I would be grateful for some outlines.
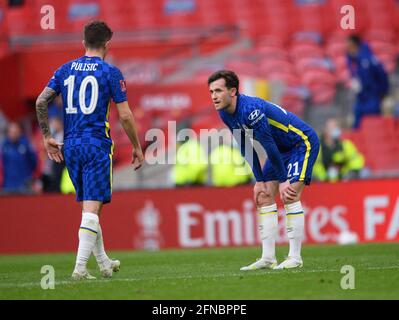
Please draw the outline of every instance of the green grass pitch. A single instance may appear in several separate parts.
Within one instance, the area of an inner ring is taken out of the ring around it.
[[[253,262],[260,252],[260,247],[215,249],[179,250],[166,250],[158,252],[111,252],[110,256],[121,260],[121,271],[115,274],[112,279],[101,279],[94,258],[89,261],[89,268],[98,280],[74,282],[70,280],[75,258],[74,254],[28,255],[22,256],[0,256],[0,299],[142,299],[151,300],[164,299],[168,300],[191,299],[262,299],[399,299],[399,243],[389,244],[368,244],[343,246],[329,245],[305,245],[303,249],[304,267],[300,269],[284,270],[262,270],[246,272],[238,271],[241,266]],[[40,271],[43,265],[52,265],[55,270],[55,290],[43,290],[40,285],[42,275]],[[340,283],[345,274],[340,272],[343,265],[352,265],[355,269],[355,289],[342,290]],[[277,257],[280,263],[289,249],[285,246],[278,246]]]

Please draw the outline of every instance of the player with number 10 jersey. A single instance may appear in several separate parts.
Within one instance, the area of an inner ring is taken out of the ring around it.
[[[126,102],[126,86],[121,71],[97,56],[84,56],[60,66],[46,87],[53,89],[57,94],[61,94],[64,108],[64,149],[67,168],[76,190],[78,201],[89,200],[99,201],[106,203],[110,202],[112,191],[112,164],[113,142],[110,135],[110,129],[108,120],[110,109],[110,98],[116,103]],[[84,168],[83,164],[91,162],[92,154],[96,154],[96,165],[89,168]],[[74,146],[80,146],[82,152],[77,152]],[[99,159],[101,153],[103,158]],[[85,179],[80,178],[85,175]]]
[[[116,103],[120,103],[127,100],[125,81],[122,74],[118,68],[106,62],[99,57],[95,56],[92,57],[84,56],[69,62],[61,66],[55,73],[49,82],[47,86],[62,95],[62,99],[64,107],[64,143],[66,148],[70,145],[79,144],[79,141],[89,139],[91,143],[111,154],[113,145],[110,135],[109,121],[110,103],[111,98]]]
[[[137,134],[134,118],[127,101],[126,84],[120,71],[114,66],[104,61],[113,32],[104,21],[92,21],[85,25],[83,44],[85,48],[85,55],[61,66],[55,73],[36,101],[36,108],[38,120],[43,134],[44,142],[49,158],[59,163],[65,158],[67,168],[76,191],[76,200],[82,203],[82,220],[79,230],[79,244],[75,268],[72,275],[74,280],[93,279],[87,269],[87,262],[92,252],[95,256],[103,277],[110,278],[114,271],[119,271],[120,261],[109,259],[104,250],[102,231],[99,220],[103,204],[111,202],[112,186],[112,161],[113,143],[110,135],[109,116],[111,99],[115,102],[121,124],[133,145],[132,162],[135,169],[139,169],[144,160]],[[62,143],[56,141],[51,135],[48,123],[48,105],[58,94],[62,95],[64,115],[64,155],[61,151]]]

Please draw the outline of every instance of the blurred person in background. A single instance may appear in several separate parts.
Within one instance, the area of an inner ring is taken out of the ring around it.
[[[241,154],[240,150],[234,145],[230,135],[225,135],[219,138],[219,143],[212,151],[210,155],[211,175],[212,185],[219,187],[230,187],[250,183],[252,180],[253,175],[250,167]]]
[[[8,125],[7,134],[1,148],[1,154],[3,174],[3,192],[8,193],[28,193],[32,192],[33,175],[37,165],[37,156],[29,140],[23,133],[21,126],[18,123],[12,122]]]
[[[354,116],[355,118],[353,126],[355,129],[359,127],[363,116],[368,115],[381,115],[381,103],[384,97],[388,94],[389,88],[389,83],[387,74],[382,64],[377,59],[372,52],[369,46],[357,35],[351,35],[347,40],[347,61],[350,74],[352,78],[351,83],[351,88],[356,94],[356,99],[354,107]]]
[[[174,184],[178,187],[192,186],[205,185],[207,181],[208,177],[207,170],[207,159],[206,154],[203,148],[199,142],[195,138],[189,139],[187,136],[186,140],[179,145],[178,146],[176,157],[176,163],[173,169],[172,174]]]
[[[361,177],[361,173],[365,165],[365,160],[363,155],[359,152],[354,144],[348,139],[341,139],[341,129],[336,119],[331,118],[327,120],[323,133],[322,132],[320,139],[321,145],[319,153],[313,172],[315,179],[322,181],[336,182],[340,180],[355,179]]]

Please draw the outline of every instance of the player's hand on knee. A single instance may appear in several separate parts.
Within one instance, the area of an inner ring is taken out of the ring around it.
[[[264,182],[256,182],[254,188],[254,201],[257,207],[264,205],[268,198],[267,190],[266,185]]]
[[[297,195],[297,193],[292,187],[289,181],[290,180],[288,180],[284,182],[279,184],[279,189],[280,197],[284,204],[287,201],[293,201]]]
[[[134,169],[135,170],[139,169],[144,161],[144,157],[141,149],[137,148],[138,149],[134,149],[132,155],[132,162]]]

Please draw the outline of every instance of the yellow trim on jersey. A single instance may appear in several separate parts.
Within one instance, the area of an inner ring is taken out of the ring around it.
[[[303,140],[306,146],[306,150],[305,157],[302,169],[300,176],[299,181],[303,181],[305,177],[308,161],[310,154],[311,146],[307,136],[300,130],[295,127],[291,125],[289,125],[289,129],[299,135]]]
[[[113,179],[112,172],[113,174],[112,169],[112,154],[109,154],[110,162],[110,183],[111,193],[112,191],[112,185]]]
[[[106,119],[105,124],[105,133],[108,138],[110,138],[109,132],[110,132],[109,118],[110,110],[110,100],[107,107]]]
[[[106,121],[105,124],[105,133],[108,138],[110,138],[109,132],[110,130],[110,125],[108,121]]]
[[[303,181],[305,177],[308,161],[310,154],[311,146],[307,136],[300,130],[290,124],[289,125],[288,127],[283,124],[272,119],[268,118],[268,120],[269,124],[282,130],[286,132],[287,133],[290,131],[292,131],[300,136],[303,140],[306,146],[306,150],[305,157],[302,169],[300,176],[299,181]]]
[[[110,138],[112,142],[111,149],[110,157],[111,156],[113,155],[114,147],[114,142],[111,138],[110,135],[110,126],[109,122],[110,106],[111,102],[109,101],[107,108],[107,110],[106,117],[107,121],[105,121],[105,133],[108,138]]]
[[[289,128],[281,123],[269,118],[268,119],[269,124],[278,128],[286,132],[287,133],[289,132]]]

